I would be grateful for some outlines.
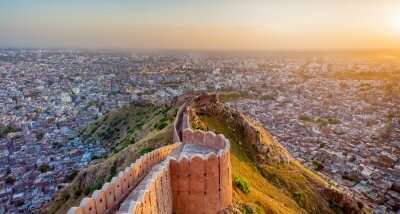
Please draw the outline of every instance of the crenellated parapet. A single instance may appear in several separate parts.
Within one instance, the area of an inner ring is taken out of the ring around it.
[[[137,214],[152,213],[169,214],[173,213],[180,214],[192,213],[207,214],[215,214],[228,207],[232,202],[232,185],[230,155],[230,142],[222,135],[204,131],[191,129],[186,103],[179,108],[173,127],[173,138],[175,143],[158,149],[144,155],[120,173],[109,182],[104,184],[102,188],[93,192],[92,196],[84,198],[78,207],[71,208],[68,213],[98,214],[109,213]]]
[[[172,213],[172,201],[171,180],[169,166],[169,160],[166,160],[154,167],[138,186],[133,190],[119,208],[118,213],[141,213]]]
[[[222,135],[216,135],[212,132],[194,131],[186,128],[183,132],[183,143],[179,155],[172,155],[162,162],[156,165],[148,175],[143,180],[131,193],[126,199],[119,209],[119,213],[164,213],[168,214],[173,213],[197,213],[202,214],[209,213],[211,214],[216,213],[226,208],[231,204],[232,198],[232,188],[230,156],[230,148],[229,141]]]
[[[76,213],[95,214],[112,213],[118,209],[121,203],[126,197],[143,179],[152,169],[156,165],[163,161],[168,156],[180,147],[182,143],[176,143],[171,145],[165,146],[146,154],[142,156],[133,163],[118,174],[118,176],[113,177],[111,181],[104,184],[100,190],[95,190],[91,196],[83,198],[79,206],[80,207],[72,207],[68,212],[69,214]]]
[[[216,135],[216,134],[210,131],[204,132],[206,131],[198,130],[193,130],[189,128],[182,130],[182,142],[188,144],[192,144],[199,145],[217,150],[225,150],[229,151],[229,146],[230,146],[229,142],[225,137],[224,135],[220,134]]]
[[[182,142],[182,130],[187,129],[185,128],[190,128],[190,123],[187,108],[188,108],[188,104],[184,104],[178,109],[176,117],[174,121],[173,128],[173,142]]]
[[[183,149],[179,158],[172,158],[170,165],[173,199],[174,213],[216,213],[228,207],[232,201],[232,185],[230,155],[230,145],[228,140],[222,135],[216,135],[212,132],[194,131],[187,129],[183,131]]]

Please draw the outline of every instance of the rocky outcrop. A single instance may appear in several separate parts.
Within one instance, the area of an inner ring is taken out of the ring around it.
[[[210,117],[215,118],[223,122],[227,127],[240,136],[239,143],[241,147],[246,149],[251,159],[252,157],[260,168],[268,164],[275,166],[290,164],[295,161],[285,148],[266,130],[259,124],[242,113],[227,106],[219,102],[217,96],[204,94],[195,98],[189,108],[190,121],[191,121],[193,127],[197,127],[202,129],[206,129],[207,125],[202,123],[201,117]],[[330,208],[340,210],[345,213],[358,214],[364,213],[364,204],[355,198],[354,195],[346,193],[330,187],[321,183],[315,183],[313,188],[317,189],[319,195],[333,207]]]
[[[321,191],[323,196],[326,198],[328,198],[330,202],[332,207],[337,207],[341,209],[344,213],[354,214],[358,214],[363,213],[362,211],[364,207],[364,204],[357,200],[350,194],[345,194],[336,190],[327,188],[326,188]]]
[[[249,147],[249,149],[254,150],[255,157],[253,157],[257,162],[262,164],[275,163],[286,163],[291,162],[292,158],[284,147],[280,144],[277,141],[272,135],[264,130],[264,128],[240,112],[231,108],[230,108],[219,102],[216,95],[201,95],[193,100],[192,106],[189,110],[192,123],[196,124],[200,121],[196,117],[199,115],[206,114],[221,120],[225,120],[225,123],[229,125],[231,129],[243,136],[242,138],[247,142],[243,142],[243,146]]]

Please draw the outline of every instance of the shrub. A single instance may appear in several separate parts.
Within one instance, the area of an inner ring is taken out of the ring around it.
[[[67,201],[70,197],[69,193],[67,191],[63,191],[61,194],[61,198],[63,201]]]
[[[110,181],[111,181],[111,180],[117,173],[117,161],[114,161],[111,167],[110,168],[110,172],[108,178],[105,180]]]
[[[256,212],[251,205],[247,204],[244,204],[243,206],[242,213],[247,214],[255,214]]]
[[[77,189],[76,191],[75,189],[74,196],[75,200],[76,199],[80,197],[82,194],[83,193],[81,189]]]
[[[13,185],[16,181],[16,178],[13,176],[10,175],[5,178],[5,183],[9,185]]]
[[[305,207],[306,205],[306,196],[304,192],[300,191],[294,191],[296,192],[292,192],[292,196],[293,198],[300,207]]]
[[[102,179],[97,179],[99,180],[96,180],[91,184],[85,188],[85,192],[84,190],[85,195],[88,195],[92,193],[96,190],[100,189],[101,188],[103,184]]]
[[[11,133],[16,132],[21,130],[15,127],[10,125],[5,125],[7,126],[0,126],[0,138],[2,138],[6,137],[8,133]]]
[[[248,194],[250,193],[250,189],[247,181],[243,178],[239,176],[236,176],[234,179],[234,185],[242,191],[243,193]]]
[[[294,199],[295,199],[298,204],[300,200],[301,200],[302,194],[302,193],[297,191],[298,192],[293,192],[292,194]]]
[[[40,165],[38,168],[38,170],[42,173],[48,172],[49,171],[53,169],[49,166],[49,165],[45,163],[45,164]]]
[[[299,116],[298,119],[306,122],[312,122],[313,120],[310,116],[303,114]]]
[[[167,126],[168,126],[169,122],[169,120],[167,116],[165,114],[164,117],[160,119],[160,121],[155,124],[154,123],[154,128],[155,128],[159,130],[161,130]]]
[[[36,137],[38,141],[42,140],[44,136],[44,133],[42,132],[40,132],[36,134]]]
[[[17,200],[19,201],[15,201],[15,203],[14,203],[16,207],[20,207],[24,205],[26,203],[22,200]]]
[[[79,171],[77,170],[73,170],[65,177],[64,181],[67,183],[72,181],[77,175]]]
[[[143,155],[150,152],[154,150],[154,148],[148,147],[144,147],[146,148],[142,148],[139,152],[140,155]]]
[[[314,167],[315,170],[319,171],[323,169],[324,167],[322,163],[318,161],[313,160],[315,161],[311,162],[313,163]]]

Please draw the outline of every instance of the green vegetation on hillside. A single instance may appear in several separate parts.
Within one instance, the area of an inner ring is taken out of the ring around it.
[[[140,156],[141,155],[143,155],[150,152],[154,150],[154,148],[150,147],[145,147],[143,148],[139,151]]]
[[[171,110],[165,106],[158,106],[150,104],[145,105],[133,105],[112,111],[103,117],[93,122],[81,131],[80,135],[83,142],[90,143],[98,141],[104,145],[109,150],[111,150],[115,153],[125,148],[129,145],[144,137],[144,134],[151,130],[161,130],[171,123],[175,116],[175,111]]]
[[[69,185],[58,192],[56,196],[42,211],[46,213],[66,213],[70,207],[79,205],[82,198],[101,188],[104,183],[109,181],[143,154],[149,151],[172,143],[172,121],[176,113],[176,109],[163,106],[147,105],[138,105],[114,110],[98,120],[94,122],[82,131],[81,136],[85,138],[87,143],[93,140],[98,140],[112,152],[105,158],[99,159],[93,164],[86,169],[79,172],[72,171],[65,180],[70,183]],[[157,124],[165,124],[162,129]]]
[[[38,168],[41,173],[44,173],[52,170],[52,167],[45,163],[43,165],[42,163],[39,167],[38,165]]]
[[[263,164],[257,163],[254,159],[257,154],[252,146],[246,143],[246,137],[223,118],[219,118],[215,115],[210,115],[202,111],[197,118],[202,122],[196,123],[196,127],[205,130],[210,130],[215,132],[224,134],[231,142],[231,155],[232,171],[234,191],[233,195],[234,201],[234,206],[233,210],[240,210],[241,213],[273,213],[286,214],[313,213],[317,214],[324,213],[340,213],[344,210],[338,207],[336,203],[328,200],[321,194],[320,190],[329,186],[329,184],[319,176],[294,160],[287,163],[279,163]],[[249,189],[250,191],[242,190]]]
[[[267,131],[261,127],[256,129],[255,133],[248,131],[244,133],[242,125],[233,113],[225,115],[204,111],[194,112],[195,121],[191,120],[193,127],[223,134],[231,141],[231,155],[233,186],[233,206],[229,211],[243,213],[294,214],[308,213],[323,214],[344,213],[353,207],[353,202],[347,207],[335,202],[340,195],[330,192],[323,192],[331,185],[315,173],[294,160],[286,161],[276,161],[280,158],[268,157],[263,159],[274,159],[270,161],[262,162],[258,161],[260,154],[250,142],[258,141],[268,147],[268,156],[279,156],[282,152]],[[172,122],[177,109],[152,105],[148,106],[133,106],[111,112],[81,131],[87,140],[99,140],[113,151],[108,157],[100,159],[86,169],[78,173],[72,171],[67,180],[72,180],[70,184],[57,193],[56,197],[43,211],[47,213],[65,213],[72,206],[78,205],[81,199],[90,194],[112,178],[142,155],[156,148],[172,143]],[[256,125],[247,120],[247,129]],[[107,130],[113,133],[109,137]],[[104,136],[108,136],[105,140]]]
[[[248,193],[243,193],[242,190],[235,185],[233,194],[235,206],[244,213],[249,213],[249,210],[260,210],[264,213],[280,213],[284,214],[307,213],[291,197],[291,196],[284,193],[271,182],[264,178],[260,170],[247,154],[246,149],[241,146],[241,134],[234,131],[220,121],[212,117],[202,115],[201,120],[207,124],[207,129],[215,132],[224,134],[231,142],[231,152],[232,174],[233,177],[241,177],[242,180],[248,181],[248,187],[252,190]]]
[[[8,175],[4,180],[6,184],[11,185],[12,185],[16,182],[16,178],[14,176]]]
[[[247,180],[246,180],[243,178],[239,176],[235,176],[233,180],[233,184],[243,192],[243,193],[248,194],[250,193],[250,190]]]

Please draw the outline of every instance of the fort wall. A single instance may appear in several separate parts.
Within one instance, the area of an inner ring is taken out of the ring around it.
[[[229,146],[225,146],[226,149],[220,150],[216,153],[212,152],[203,155],[198,154],[191,156],[182,156],[178,159],[171,159],[170,166],[172,192],[173,196],[173,203],[174,213],[180,214],[189,213],[196,213],[203,214],[207,213],[214,214],[226,208],[231,204],[232,198],[231,171]]]
[[[171,180],[169,166],[169,160],[165,160],[154,167],[149,173],[135,189],[131,192],[118,211],[118,213],[134,213],[139,214],[146,213],[165,214],[172,213],[172,200],[173,202],[171,187]]]
[[[185,147],[178,156],[171,156],[159,164],[153,167],[153,169],[131,193],[121,206],[118,213],[153,213],[168,214],[172,213],[181,214],[189,213],[210,214],[214,214],[228,207],[231,203],[232,199],[232,195],[230,153],[230,148],[229,141],[222,135],[216,135],[212,132],[194,131],[190,129],[185,129],[182,134],[184,143],[183,147],[191,145],[198,145],[202,147],[212,148],[206,153],[196,153],[196,151],[185,151]]]
[[[191,129],[186,103],[179,108],[173,127],[174,144],[162,147],[143,156],[120,173],[109,182],[104,184],[102,189],[95,191],[91,197],[84,198],[78,207],[72,207],[67,213],[72,214],[76,213],[91,214],[116,213],[125,214],[130,213],[143,214],[147,213],[156,214],[169,214],[173,213],[180,214],[192,213],[207,214],[214,214],[228,207],[232,202],[232,185],[229,141],[221,134],[217,135],[212,132],[207,132]]]
[[[190,123],[187,109],[188,107],[188,105],[187,104],[183,104],[178,110],[177,115],[174,121],[173,128],[173,142],[182,142],[182,130],[187,129],[185,128],[190,128]]]
[[[111,181],[104,184],[100,190],[95,190],[91,196],[83,198],[79,206],[71,208],[68,212],[68,214],[76,213],[93,214],[111,213],[119,208],[120,204],[126,197],[143,179],[152,170],[154,166],[166,159],[172,152],[180,147],[182,143],[177,143],[159,148],[142,156],[133,163],[118,174],[118,176],[113,177]]]

